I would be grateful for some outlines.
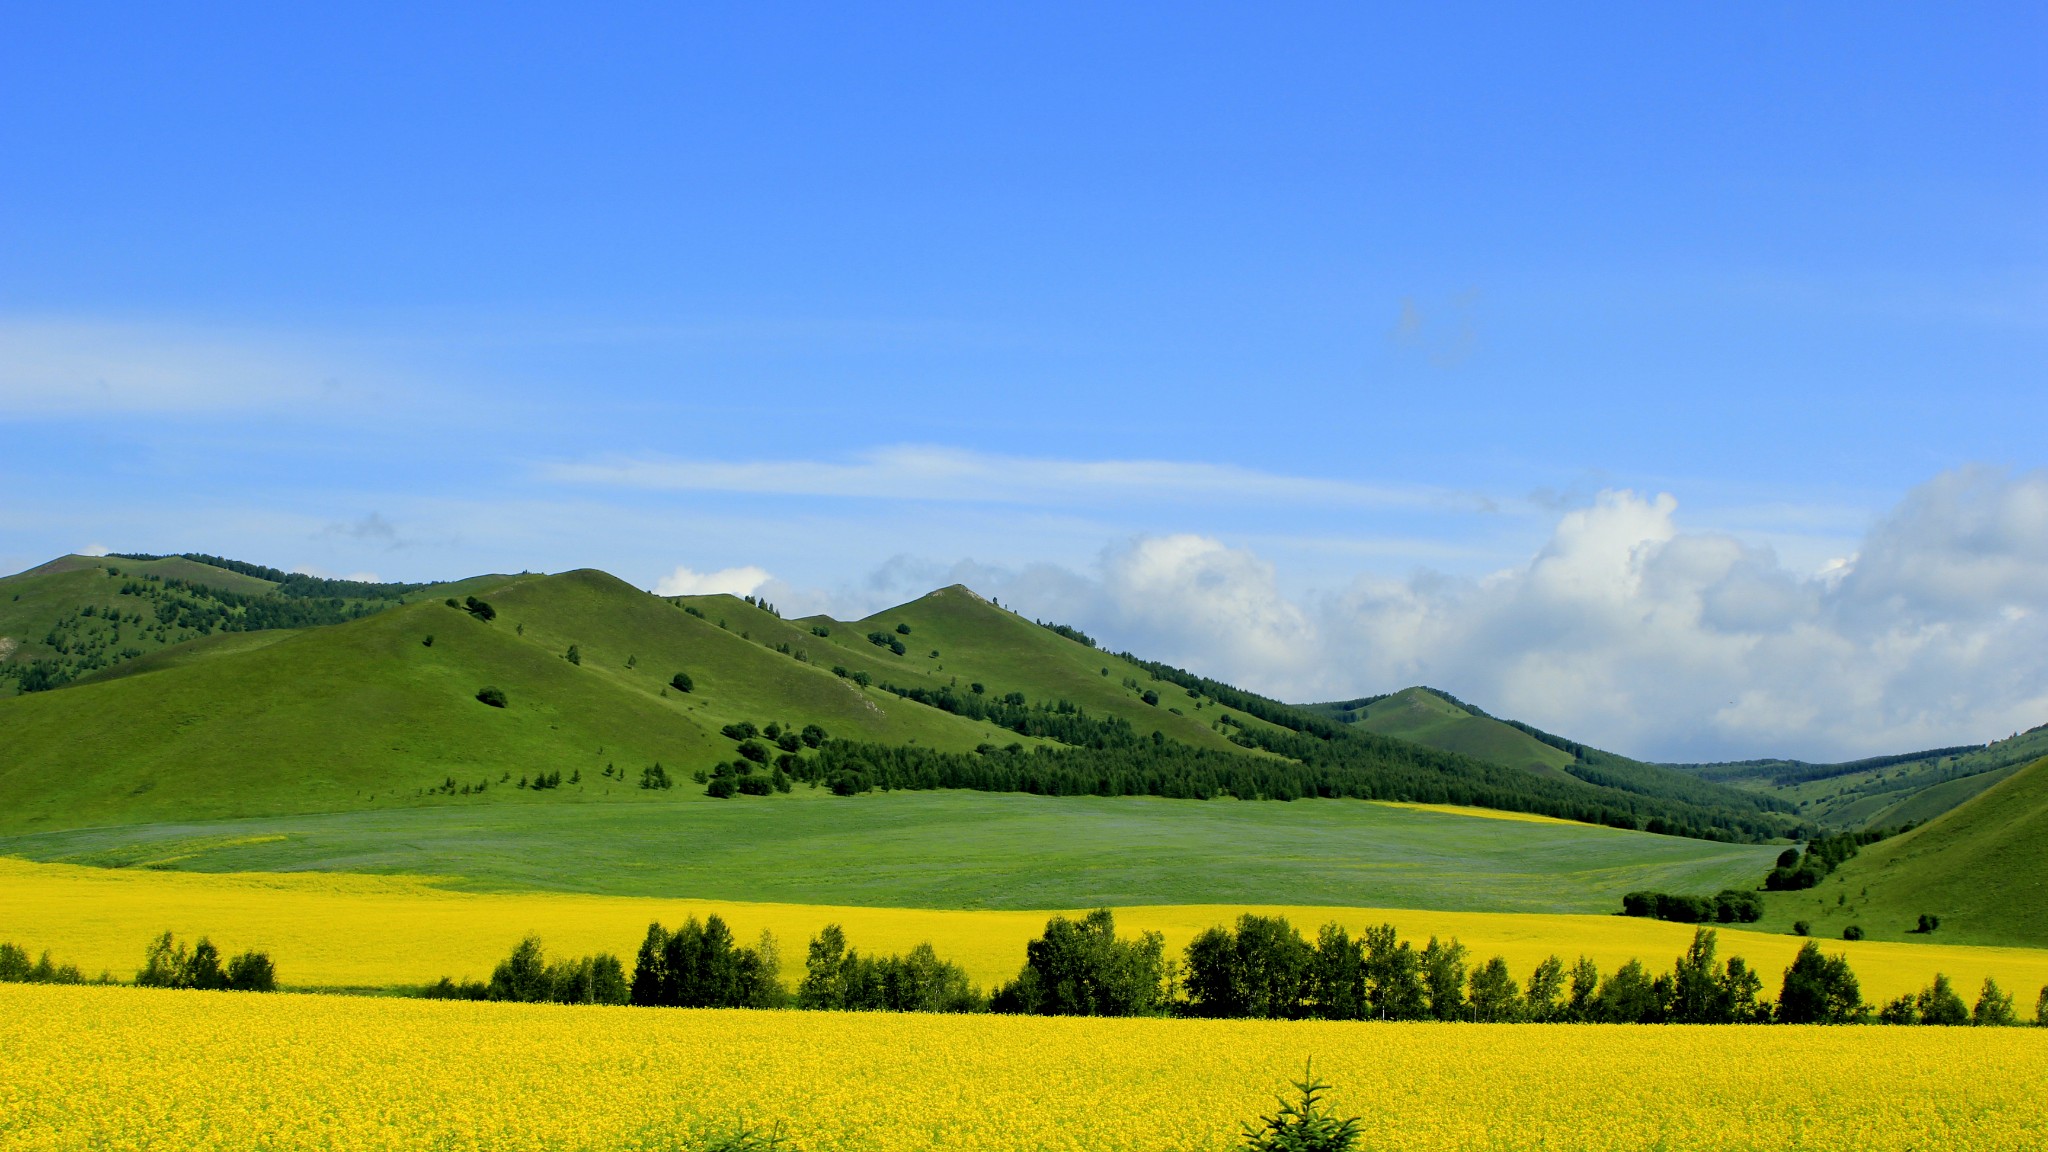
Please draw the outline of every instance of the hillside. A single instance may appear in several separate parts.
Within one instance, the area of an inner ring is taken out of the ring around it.
[[[2048,756],[2023,767],[1944,814],[1904,834],[1871,845],[1842,865],[1815,890],[1769,895],[1766,924],[1785,929],[1795,920],[1808,920],[1815,935],[1839,937],[1844,927],[1857,925],[1872,939],[1905,940],[1925,938],[1914,932],[1920,913],[1931,913],[1941,918],[1935,941],[2048,947],[2048,804]]]
[[[784,620],[766,605],[725,596],[657,598],[598,572],[475,578],[458,585],[351,586],[212,557],[72,561],[27,579],[85,581],[71,594],[114,598],[114,608],[75,607],[73,618],[136,631],[142,605],[175,619],[193,596],[212,614],[184,633],[159,625],[160,645],[80,674],[70,686],[0,701],[10,739],[0,750],[0,789],[14,801],[0,817],[0,831],[426,805],[698,801],[710,775],[739,790],[828,783],[836,790],[951,787],[977,790],[1277,799],[1324,796],[1493,806],[1622,827],[1733,839],[1767,838],[1790,826],[1750,795],[1686,779],[1686,791],[1526,772],[1325,721],[1312,713],[1133,656],[1106,654],[1073,632],[1031,622],[956,585],[861,621]],[[196,565],[228,582],[260,579],[308,594],[247,597],[122,565]],[[341,612],[344,622],[290,627],[294,606]],[[488,614],[424,594],[467,590],[496,605]],[[738,724],[757,725],[761,740],[740,747]],[[504,708],[479,701],[485,686],[504,693]],[[694,690],[670,690],[679,671]],[[567,788],[525,789],[538,779]]]
[[[1314,706],[1319,710],[1365,730],[1552,777],[1562,777],[1575,757],[1507,724],[1469,708],[1425,687],[1412,687],[1387,696],[1340,704]]]
[[[1983,746],[1955,747],[1836,763],[1773,759],[1672,766],[1707,779],[1792,801],[1803,815],[1825,826],[1841,828],[1893,828],[1932,819],[1990,788],[2048,752],[2048,723]]]
[[[734,745],[718,733],[725,723],[776,719],[819,724],[834,736],[962,749],[999,735],[988,727],[892,699],[781,654],[600,573],[508,577],[484,588],[498,615],[491,622],[435,599],[391,608],[347,623],[270,635],[216,636],[64,688],[0,700],[0,793],[7,796],[0,829],[11,830],[440,803],[560,803],[583,799],[698,801],[703,788],[640,789],[640,773],[658,762],[679,775],[731,756]],[[515,780],[552,772],[587,783],[574,793],[521,791]],[[475,696],[487,684],[507,694],[506,708],[486,707]],[[698,690],[687,695],[666,688],[676,671],[689,671]],[[422,794],[453,781],[453,795]],[[577,644],[581,664],[564,657]]]
[[[427,586],[375,584],[320,579],[213,557],[78,556],[74,554],[0,580],[0,697],[53,687],[214,634],[314,626],[356,619],[423,594]]]
[[[1498,719],[1478,708],[1434,689],[1416,686],[1391,695],[1304,706],[1304,710],[1358,731],[1370,732],[1467,757],[1543,779],[1579,783],[1694,810],[1738,813],[1753,826],[1776,825],[1793,831],[1798,824],[1795,805],[1770,793],[1735,788],[1656,764],[1645,763],[1559,737],[1518,721]]]

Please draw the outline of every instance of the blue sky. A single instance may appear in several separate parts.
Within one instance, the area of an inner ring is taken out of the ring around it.
[[[1343,6],[726,6],[276,9],[12,5],[0,70],[0,562],[11,571],[78,548],[216,551],[289,567],[403,580],[596,565],[648,587],[759,587],[789,607],[859,614],[954,577],[1127,645],[1294,696],[1358,695],[1424,679],[1491,707],[1645,755],[1844,754],[1991,737],[2048,719],[2048,664],[1997,642],[2035,639],[2048,604],[2010,573],[2044,565],[2048,334],[2048,20],[2037,7],[1744,6],[1557,11]],[[1606,603],[1598,625],[1529,590]],[[1544,573],[1576,546],[1619,563]],[[1941,548],[1960,569],[1904,588]],[[1762,582],[1740,612],[1721,605],[1746,572]],[[1678,555],[1726,554],[1673,577]]]

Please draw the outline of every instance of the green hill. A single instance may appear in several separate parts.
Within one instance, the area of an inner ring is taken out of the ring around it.
[[[423,593],[426,586],[375,584],[321,579],[197,554],[174,556],[66,556],[0,581],[0,696],[43,690],[216,633],[248,632],[336,623],[361,617]]]
[[[1945,748],[1838,763],[1818,763],[1778,759],[1673,766],[1707,780],[1721,782],[1790,801],[1813,822],[1835,828],[1891,828],[1927,821],[1969,800],[2048,753],[2048,723],[1987,745]]]
[[[734,744],[718,734],[727,722],[785,720],[823,725],[831,735],[963,750],[1003,733],[854,684],[743,636],[750,622],[738,614],[730,631],[595,571],[508,578],[485,590],[498,615],[489,622],[437,600],[399,606],[340,625],[277,634],[212,637],[68,687],[0,700],[0,792],[10,799],[0,815],[1,830],[318,811],[427,803],[564,802],[558,793],[517,789],[515,780],[546,773],[604,782],[600,795],[624,801],[701,800],[701,787],[649,790],[637,787],[640,772],[658,762],[679,775],[731,756]],[[488,684],[507,694],[506,708],[487,707],[475,695]],[[688,671],[698,689],[689,695],[666,688],[677,671]],[[422,794],[453,779],[455,796]],[[571,644],[579,647],[580,665],[564,658]]]
[[[1769,895],[1766,925],[1787,929],[1795,919],[1808,921],[1815,935],[1837,936],[1852,924],[1874,939],[1915,939],[1914,930],[1922,912],[1939,916],[1940,926],[1932,939],[1971,944],[2048,946],[2048,822],[2048,756],[2020,768],[1944,814],[1904,834],[1871,845],[1843,864],[1816,889]]]
[[[1359,728],[1547,776],[1563,777],[1575,757],[1507,724],[1469,708],[1425,687],[1412,687],[1390,695],[1373,699],[1359,707],[1319,705]]]
[[[1740,813],[1746,822],[1796,827],[1796,808],[1791,802],[1766,792],[1739,789],[1664,766],[1642,762],[1562,738],[1517,721],[1499,719],[1448,694],[1424,687],[1413,687],[1390,695],[1306,706],[1306,710],[1353,728],[1419,744],[1546,779],[1579,783],[1692,810]]]

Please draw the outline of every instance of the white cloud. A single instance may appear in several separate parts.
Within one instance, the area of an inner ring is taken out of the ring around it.
[[[107,556],[111,550],[105,545],[95,543],[86,546],[78,550],[77,555],[96,557]]]
[[[755,592],[772,579],[770,573],[758,567],[750,566],[729,568],[707,573],[699,573],[685,566],[678,566],[674,571],[660,579],[656,586],[657,593],[663,595],[700,595],[715,594],[748,595]]]
[[[1526,562],[1473,579],[1425,573],[1405,579],[1361,577],[1339,592],[1290,600],[1277,589],[1273,567],[1251,553],[1198,535],[1142,538],[1106,554],[1095,573],[985,570],[982,589],[1126,647],[1293,699],[1346,697],[1427,682],[1503,714],[1629,754],[1671,759],[1780,755],[1843,757],[1981,741],[2048,721],[2048,472],[2017,476],[1975,468],[1942,474],[1914,491],[1868,532],[1858,553],[1818,573],[1791,570],[1770,550],[1725,534],[1684,530],[1675,498],[1612,490],[1559,518],[1547,543]]]
[[[542,470],[549,479],[575,483],[660,490],[736,492],[753,494],[1042,504],[1067,502],[1094,503],[1139,499],[1179,502],[1264,502],[1397,508],[1489,510],[1492,504],[1477,496],[1430,488],[1380,486],[1277,474],[1228,465],[1144,460],[1082,461],[991,455],[938,447],[896,446],[863,453],[849,462],[794,460],[733,462],[648,458],[622,458],[550,464]]]

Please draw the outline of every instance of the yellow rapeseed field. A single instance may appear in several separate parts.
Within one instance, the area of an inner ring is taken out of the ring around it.
[[[0,1147],[12,1152],[156,1149],[496,1150],[673,1148],[704,1128],[780,1120],[794,1147],[809,1151],[1222,1149],[1311,1056],[1341,1112],[1365,1117],[1365,1147],[1416,1152],[1490,1150],[2015,1150],[2048,1147],[2048,1030],[2008,1029],[1482,1025],[1064,1019],[597,1008],[0,984]]]
[[[926,939],[986,987],[1017,974],[1026,941],[1043,930],[1047,912],[951,911],[738,903],[553,894],[478,894],[455,892],[418,878],[325,874],[206,874],[93,868],[0,858],[0,939],[125,979],[132,976],[147,938],[168,929],[189,940],[204,933],[232,952],[254,947],[271,952],[285,984],[302,987],[364,987],[427,983],[441,976],[483,978],[523,934],[539,933],[552,955],[613,951],[629,963],[649,920],[675,925],[688,915],[720,914],[748,941],[765,929],[779,937],[789,977],[799,977],[804,945],[824,923],[837,921],[863,952],[903,952]],[[1118,909],[1119,931],[1160,930],[1175,953],[1199,931],[1250,910],[1285,914],[1307,933],[1333,919],[1355,930],[1388,921],[1419,943],[1431,935],[1460,937],[1479,959],[1502,954],[1520,979],[1545,955],[1590,956],[1607,972],[1634,956],[1656,970],[1666,969],[1691,939],[1690,927],[1616,916],[1483,913],[1307,907],[1253,909],[1197,905]],[[1992,975],[2027,1008],[2048,978],[2048,951],[1909,943],[1824,941],[1826,950],[1847,956],[1873,1003],[1923,987],[1940,970],[1969,998]],[[1742,955],[1766,974],[1768,996],[1801,942],[1795,938],[1723,928],[1721,955]]]

